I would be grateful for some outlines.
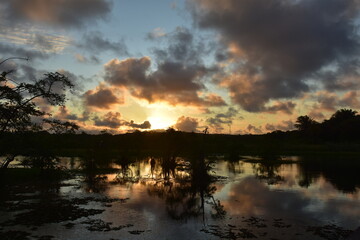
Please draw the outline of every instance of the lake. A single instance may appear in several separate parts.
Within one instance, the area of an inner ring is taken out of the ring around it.
[[[360,226],[360,182],[359,165],[352,159],[328,159],[324,157],[283,157],[279,160],[263,160],[249,156],[243,156],[239,159],[227,161],[222,157],[216,157],[198,162],[179,157],[170,159],[145,157],[119,164],[112,160],[105,169],[93,166],[80,158],[61,158],[60,165],[69,169],[71,173],[66,179],[59,181],[32,182],[3,186],[2,205],[0,209],[0,239],[162,239],[328,239],[344,239],[354,230]]]

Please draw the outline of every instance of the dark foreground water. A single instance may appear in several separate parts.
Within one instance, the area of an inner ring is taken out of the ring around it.
[[[360,226],[360,172],[357,164],[323,160],[303,161],[297,158],[289,158],[282,161],[261,162],[253,157],[231,162],[219,159],[207,169],[210,177],[203,171],[199,173],[190,168],[188,162],[180,158],[176,158],[176,166],[166,166],[158,160],[152,164],[149,157],[123,166],[113,165],[119,171],[108,174],[90,171],[84,173],[76,172],[69,178],[60,182],[19,184],[5,190],[5,194],[1,197],[0,220],[0,239],[107,239],[239,239],[344,239],[354,230]],[[61,163],[69,169],[79,169],[81,160],[64,158]]]

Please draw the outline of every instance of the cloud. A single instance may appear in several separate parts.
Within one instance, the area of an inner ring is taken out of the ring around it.
[[[21,59],[11,59],[7,61],[0,65],[0,72],[7,71],[5,72],[13,71],[7,75],[7,78],[19,83],[20,82],[26,82],[35,80],[42,76],[43,72],[41,73],[30,65],[27,60]],[[0,59],[0,61],[4,61],[6,59]],[[22,62],[24,62],[27,64],[22,64]]]
[[[147,129],[151,128],[151,125],[149,121],[144,121],[143,123],[139,124],[136,123],[132,120],[129,122],[121,118],[121,114],[118,112],[109,112],[102,116],[103,117],[96,116],[93,118],[95,126],[103,127],[107,127],[113,129],[117,129],[123,126],[125,126],[138,129]]]
[[[90,118],[90,114],[88,111],[84,111],[81,116],[80,116],[76,114],[71,113],[67,107],[65,106],[61,107],[59,107],[59,111],[55,114],[55,118],[63,120],[70,120],[83,122],[89,120]]]
[[[130,58],[121,61],[117,59],[112,60],[105,65],[105,81],[113,85],[123,87],[129,90],[132,96],[137,98],[146,100],[150,103],[161,101],[166,102],[172,105],[214,106],[222,106],[226,105],[225,101],[219,96],[215,94],[204,95],[204,98],[200,97],[199,92],[205,88],[199,79],[205,75],[206,69],[193,66],[188,66],[184,67],[182,64],[174,62],[162,63],[156,71],[150,72],[151,59],[146,56],[141,58]]]
[[[0,11],[2,18],[2,22],[4,22],[8,25],[12,25],[28,23],[38,23],[58,27],[74,28],[73,27],[79,28],[93,23],[100,19],[105,19],[111,11],[112,1],[104,0],[75,0],[77,1],[69,0],[29,0],[25,1],[19,0],[11,0],[7,1],[2,1]]]
[[[320,72],[316,77],[322,80],[325,90],[330,91],[345,91],[354,89],[358,89],[360,86],[359,81],[360,75],[358,70],[360,66],[360,63],[358,59],[350,60],[341,62],[333,65],[331,69],[325,70]]]
[[[331,92],[329,91],[324,90],[305,95],[305,99],[310,102],[314,103],[310,105],[307,115],[316,120],[321,121],[329,117],[336,111],[341,108],[349,108],[353,109],[358,110],[360,109],[360,98],[359,91],[354,90],[352,91]]]
[[[54,35],[39,33],[34,33],[28,38],[27,39],[27,44],[31,46],[32,46],[32,48],[37,50],[49,53],[58,53],[62,51],[69,45],[70,45],[70,40],[66,37],[58,35]]]
[[[132,119],[130,122],[125,125],[129,126],[133,128],[144,129],[150,129],[151,127],[151,123],[148,121],[144,121],[143,123],[139,124],[134,123],[134,122]]]
[[[151,32],[147,33],[146,38],[146,39],[153,40],[158,39],[162,37],[166,36],[166,33],[164,29],[160,27],[153,29]]]
[[[321,92],[317,94],[317,103],[318,101],[320,105],[319,108],[321,108],[322,110],[329,111],[335,111],[336,109],[337,102],[337,98],[338,98],[336,94],[331,93],[327,92]]]
[[[83,63],[95,64],[99,64],[100,62],[99,58],[97,58],[97,57],[93,55],[94,56],[87,57],[77,53],[77,54],[74,55],[75,58],[78,62]]]
[[[253,134],[263,134],[263,131],[261,126],[257,127],[251,124],[249,124],[246,129],[247,129],[248,133]]]
[[[208,93],[203,80],[214,72],[214,70],[205,66],[202,62],[201,57],[204,53],[203,47],[198,45],[190,31],[183,28],[178,28],[174,33],[167,35],[168,45],[165,49],[153,48],[157,69],[151,70],[152,61],[149,57],[133,58],[128,58],[124,60],[114,59],[105,64],[105,81],[112,85],[122,87],[127,89],[133,97],[146,100],[150,103],[162,101],[174,105],[209,106],[222,106],[226,105],[225,101],[219,96],[212,93]]]
[[[3,26],[0,24],[1,29],[0,32],[0,41],[5,42],[11,43],[11,48],[17,48],[26,46],[26,49],[39,52],[45,54],[58,53],[64,50],[71,42],[68,37],[53,33],[52,34],[36,27],[28,28],[24,26],[17,27],[12,29],[11,27],[7,26]]]
[[[265,125],[265,129],[269,131],[273,131],[277,130],[286,131],[294,130],[294,123],[290,120],[284,120],[280,122],[282,123],[276,124],[267,124]]]
[[[221,132],[224,128],[223,126],[224,124],[229,126],[230,125],[233,123],[233,119],[237,116],[238,112],[235,108],[231,107],[229,107],[227,111],[228,112],[216,114],[215,116],[207,119],[206,122],[209,123],[210,126],[215,129],[216,132]],[[239,117],[239,119],[242,119],[242,117]]]
[[[318,102],[314,104],[310,113],[308,114],[316,118],[321,120],[324,116],[323,112],[333,112],[339,109],[340,108],[347,108],[360,109],[360,97],[358,91],[349,91],[345,93],[342,95],[330,92],[324,91],[319,91],[321,92],[316,92],[311,98]]]
[[[16,56],[20,57],[29,58],[30,60],[41,59],[46,59],[50,57],[50,56],[48,53],[40,51],[17,46],[13,45],[5,44],[0,42],[0,52],[1,52],[3,56],[7,56],[11,57]]]
[[[308,116],[318,121],[323,120],[324,120],[326,116],[323,113],[323,112],[315,107],[309,112]]]
[[[343,97],[341,99],[339,103],[340,106],[343,107],[348,107],[358,109],[360,109],[360,97],[358,93],[359,92],[354,91],[350,91],[346,93],[345,93]]]
[[[176,123],[173,127],[180,131],[191,132],[196,132],[199,124],[198,120],[195,118],[188,117],[182,116],[178,118]]]
[[[96,55],[98,55],[104,52],[105,51],[110,51],[120,56],[130,55],[129,54],[127,48],[123,39],[117,42],[110,41],[109,39],[104,38],[104,37],[100,32],[96,31],[91,31],[93,32],[85,33],[83,36],[81,42],[76,43],[75,46],[86,51]]]
[[[225,106],[227,105],[223,98],[220,96],[214,93],[210,93],[206,95],[205,95],[203,99],[205,101],[203,101],[205,106]]]
[[[118,112],[108,112],[101,118],[97,116],[96,116],[93,118],[95,126],[104,127],[108,127],[114,129],[116,129],[120,127],[121,126],[125,125],[126,122],[125,121],[121,119],[121,114]]]
[[[75,95],[80,96],[82,91],[83,91],[85,82],[89,82],[93,79],[89,78],[87,78],[81,75],[77,75],[69,71],[62,69],[58,69],[57,71],[65,76],[75,85],[71,93],[73,94],[77,94]]]
[[[122,104],[124,103],[124,99],[122,97],[118,97],[113,88],[105,86],[104,84],[101,84],[98,86],[93,90],[88,90],[83,96],[85,101],[85,105],[87,106],[94,107],[102,109],[110,109],[113,105],[118,104]]]
[[[34,67],[33,68],[34,64],[31,60],[27,61],[23,59],[10,59],[2,64],[0,67],[0,72],[14,70],[7,76],[12,80],[18,83],[29,83],[33,84],[36,80],[43,79],[49,71],[40,69]],[[59,94],[70,93],[76,96],[80,96],[80,92],[83,91],[83,82],[92,80],[90,78],[86,78],[81,75],[77,75],[71,72],[67,71],[63,69],[59,69],[51,72],[57,72],[62,74],[70,80],[75,86],[70,89],[64,89],[61,83],[55,83],[52,87],[52,91]],[[1,58],[0,62],[3,61]]]
[[[244,0],[240,1],[234,0],[215,1],[209,0],[196,0],[188,3],[196,25],[202,29],[214,30],[222,36],[219,43],[224,45],[226,50],[222,56],[228,63],[224,69],[224,77],[217,82],[229,90],[232,101],[238,104],[248,111],[253,112],[258,112],[266,110],[265,105],[271,100],[295,98],[310,90],[309,79],[320,82],[324,79],[314,77],[325,68],[346,60],[356,59],[359,51],[359,42],[355,24],[358,10],[357,1],[353,0],[346,1],[340,0],[303,0],[299,1],[285,0]]]
[[[273,114],[278,112],[282,112],[286,114],[291,115],[292,114],[294,109],[296,105],[296,104],[290,101],[286,102],[276,102],[274,105],[270,106],[264,107],[264,111],[268,113],[273,113]]]

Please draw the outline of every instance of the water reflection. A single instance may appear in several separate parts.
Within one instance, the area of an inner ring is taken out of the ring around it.
[[[146,188],[147,193],[151,197],[156,197],[162,199],[166,204],[165,208],[168,215],[173,219],[186,221],[190,218],[195,218],[200,217],[205,220],[205,205],[212,207],[211,215],[215,218],[219,218],[225,215],[225,211],[219,200],[216,200],[213,196],[216,190],[215,184],[216,178],[209,173],[213,162],[207,159],[194,159],[190,158],[186,159],[172,156],[172,157],[165,156],[156,158],[151,157],[135,164],[127,165],[121,165],[120,169],[113,182],[125,184],[130,182],[134,184],[140,180],[141,186]],[[134,171],[139,173],[135,179],[132,175]]]
[[[80,192],[93,202],[88,196],[104,196],[108,199],[102,203],[109,207],[100,218],[104,221],[115,223],[122,226],[134,225],[141,226],[140,230],[150,229],[152,236],[160,236],[164,239],[181,239],[190,238],[194,233],[200,239],[208,239],[208,233],[223,237],[253,235],[261,238],[267,233],[267,238],[292,239],[298,233],[306,234],[295,239],[308,239],[307,226],[334,224],[351,229],[357,228],[360,224],[358,217],[360,213],[360,183],[357,161],[343,161],[312,159],[289,160],[283,161],[275,160],[263,161],[256,159],[228,160],[219,158],[205,158],[201,156],[181,157],[170,154],[142,157],[125,154],[110,156],[89,153],[87,157],[61,159],[62,164],[75,171],[75,178],[81,180],[73,193],[70,186],[57,187],[52,195],[64,197],[60,202],[64,208],[79,211],[78,207],[71,208],[75,201],[67,201],[66,197],[72,198]],[[120,199],[119,203],[109,204],[109,199]],[[276,236],[276,232],[292,234],[286,237],[282,235]],[[229,234],[236,229],[243,232],[233,235]],[[230,235],[219,235],[214,229]],[[75,198],[77,203],[81,203],[85,200]],[[51,193],[46,193],[43,199]]]
[[[265,161],[261,161],[263,162],[251,164],[254,172],[254,174],[258,179],[266,181],[266,183],[270,185],[275,184],[279,184],[279,183],[284,181],[284,179],[280,174],[280,168],[282,165],[281,161],[271,162]]]
[[[84,186],[85,191],[98,193],[111,191],[115,184],[123,185],[127,188],[140,188],[147,192],[148,196],[155,197],[164,201],[166,212],[172,219],[185,220],[192,218],[199,218],[205,221],[206,217],[217,218],[224,218],[228,212],[243,214],[277,214],[287,211],[293,216],[323,211],[324,203],[339,204],[345,201],[359,200],[359,194],[360,178],[355,167],[351,164],[340,164],[336,162],[308,161],[285,162],[279,161],[231,161],[217,160],[199,157],[185,158],[166,155],[165,156],[149,157],[140,160],[135,158],[121,156],[106,160],[102,159],[100,165],[95,157],[83,159],[82,167],[85,173]],[[328,208],[323,216],[332,213],[335,219],[339,219],[340,213]],[[116,173],[110,175],[100,171],[110,167],[115,168]],[[114,184],[109,186],[108,182]]]
[[[358,161],[355,160],[351,162],[343,161],[340,160],[336,161],[331,159],[325,162],[324,160],[315,160],[311,161],[305,161],[298,166],[300,167],[299,171],[301,175],[301,179],[298,184],[305,187],[308,187],[321,177],[323,177],[328,181],[336,188],[341,191],[345,193],[353,193],[357,191],[360,187],[360,176],[359,171],[360,167]]]

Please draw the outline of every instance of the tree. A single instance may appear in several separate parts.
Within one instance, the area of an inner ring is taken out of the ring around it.
[[[360,116],[356,114],[358,112],[351,109],[345,109],[345,108],[336,111],[330,118],[331,119],[325,120],[322,124],[322,132],[323,138],[330,140],[343,141],[347,141],[351,140],[352,141],[357,139],[360,133]]]
[[[44,123],[50,126],[49,130],[54,130],[56,132],[64,129],[73,132],[79,128],[75,123],[63,122],[56,120],[46,120],[51,114],[41,110],[39,106],[39,99],[43,99],[49,104],[53,106],[63,106],[66,101],[65,90],[74,88],[74,85],[67,77],[60,73],[56,72],[52,72],[46,73],[42,79],[31,82],[23,82],[19,83],[12,80],[7,76],[13,72],[13,70],[6,71],[3,71],[0,76],[0,139],[6,132],[14,132],[37,131],[43,129]],[[2,166],[5,169],[14,158],[13,154],[6,159]],[[14,57],[3,60],[0,65],[11,59],[18,59]],[[35,123],[34,119],[38,119]]]
[[[300,131],[307,131],[313,127],[314,125],[319,124],[316,121],[309,117],[310,116],[304,115],[306,116],[300,116],[298,117],[294,126]]]
[[[79,128],[80,127],[76,124],[71,122],[65,122],[55,119],[44,119],[43,122],[49,125],[48,131],[57,134],[74,134]]]
[[[346,108],[338,110],[331,116],[330,121],[339,122],[343,122],[348,120],[353,119],[356,117],[357,113],[358,112],[351,109],[344,109]]]
[[[71,88],[74,86],[67,77],[57,72],[53,73],[46,73],[44,78],[36,81],[33,83],[18,83],[12,82],[7,78],[8,72],[3,72],[0,77],[0,134],[7,132],[14,132],[30,130],[40,127],[32,121],[32,117],[43,117],[50,114],[43,111],[42,112],[35,102],[39,98],[45,99],[50,104],[54,106],[57,105],[63,106],[65,102],[65,93],[58,93],[54,91],[55,86],[58,90],[63,91],[67,88]]]

